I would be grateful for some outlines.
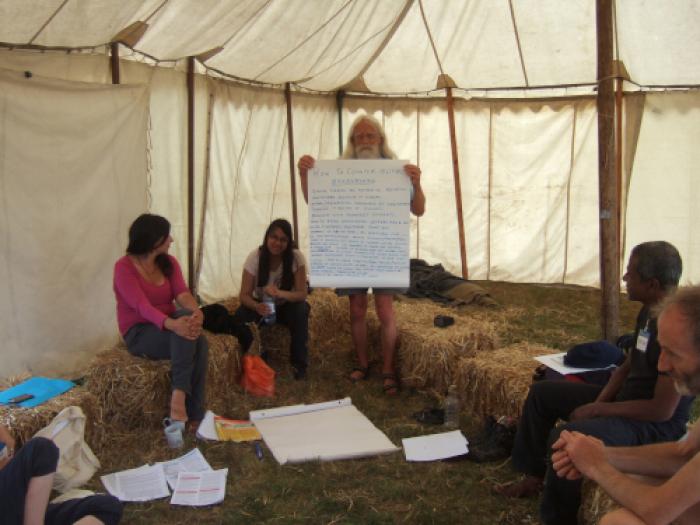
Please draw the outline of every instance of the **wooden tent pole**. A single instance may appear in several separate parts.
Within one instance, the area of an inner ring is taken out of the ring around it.
[[[617,222],[618,214],[616,208],[618,203],[615,170],[615,149],[614,130],[615,102],[613,68],[613,47],[612,0],[596,0],[597,66],[598,89],[597,98],[599,177],[599,221],[601,304],[601,325],[603,338],[612,341],[617,337],[619,324],[619,300],[620,282],[618,226]]]
[[[342,122],[343,102],[345,94],[344,90],[339,90],[336,94],[336,103],[338,115],[339,156],[342,156],[343,152],[343,127]]]
[[[285,83],[285,93],[287,116],[288,145],[289,151],[290,180],[292,207],[294,241],[298,242],[299,238],[298,231],[297,203],[295,170],[295,161],[294,140],[293,125],[292,104],[290,82]]]
[[[617,220],[618,249],[617,254],[618,267],[623,256],[622,251],[622,209],[622,168],[623,138],[622,134],[623,118],[623,79],[618,76],[616,80],[615,103],[616,124],[615,141],[616,161],[615,170],[616,174],[617,206],[616,212]]]
[[[468,272],[466,246],[462,206],[461,188],[456,135],[454,117],[454,103],[452,93],[452,87],[446,87],[448,118],[451,147],[454,181],[459,238],[462,274],[463,279],[468,279]]]
[[[120,84],[120,75],[119,52],[119,46],[118,42],[110,42],[110,62],[111,72],[112,84]]]
[[[194,268],[194,91],[195,59],[192,55],[187,58],[187,182],[187,227],[188,285],[193,295],[196,295],[195,284],[194,279],[195,275]]]

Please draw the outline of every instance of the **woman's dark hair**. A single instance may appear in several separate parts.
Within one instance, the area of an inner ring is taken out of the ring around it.
[[[286,248],[282,254],[282,276],[280,288],[284,290],[291,290],[294,284],[293,264],[294,258],[294,250],[296,246],[293,240],[291,223],[284,219],[275,219],[268,227],[265,233],[262,244],[259,250],[258,280],[257,285],[261,287],[266,286],[269,278],[270,268],[270,259],[271,255],[267,247],[267,241],[268,237],[274,229],[279,228],[289,240]]]
[[[133,222],[129,229],[129,241],[126,252],[131,255],[138,256],[146,255],[166,241],[170,234],[170,224],[167,219],[161,216],[152,214],[142,214]],[[160,254],[155,258],[155,263],[166,277],[170,276],[172,272],[172,264],[170,259],[167,254]]]

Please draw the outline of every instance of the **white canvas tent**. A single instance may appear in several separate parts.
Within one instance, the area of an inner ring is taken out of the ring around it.
[[[461,274],[461,261],[445,85],[453,85],[455,128],[469,278],[547,283],[599,285],[599,235],[596,40],[595,0],[122,0],[1,0],[0,5],[0,276],[5,298],[0,309],[4,376],[25,370],[54,372],[75,369],[84,357],[112,344],[117,338],[111,282],[112,264],[125,248],[128,223],[145,209],[167,216],[173,224],[174,253],[188,269],[188,196],[192,198],[193,280],[202,299],[210,301],[237,294],[244,255],[260,242],[270,219],[293,216],[291,167],[303,152],[329,159],[337,157],[348,124],[358,113],[372,113],[384,122],[393,150],[421,165],[428,202],[426,215],[414,224],[412,254]],[[684,283],[699,282],[700,255],[694,203],[700,196],[698,181],[700,121],[700,0],[617,0],[613,2],[615,59],[624,66],[622,146],[622,263],[633,245],[646,240],[665,239],[677,245],[684,259]],[[300,246],[307,250],[306,205],[297,197]],[[291,113],[294,151],[289,148],[288,117]]]

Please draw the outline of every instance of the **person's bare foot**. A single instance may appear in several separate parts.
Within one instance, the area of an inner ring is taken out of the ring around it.
[[[494,492],[503,496],[513,498],[528,498],[537,496],[542,491],[543,485],[543,480],[540,478],[532,476],[524,476],[521,480],[494,486]]]
[[[170,407],[170,419],[174,421],[187,421],[187,414],[185,404],[186,395],[184,391],[179,389],[174,389],[172,393]]]
[[[187,428],[191,433],[196,434],[197,431],[200,425],[201,421],[197,420],[189,420],[187,423]]]

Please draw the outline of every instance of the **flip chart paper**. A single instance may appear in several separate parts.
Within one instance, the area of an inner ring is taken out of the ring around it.
[[[409,287],[410,210],[411,184],[403,169],[407,161],[382,159],[378,160],[352,160],[318,161],[309,173],[308,186],[310,240],[311,249],[310,266],[310,282],[313,287],[391,287],[405,288]]]

